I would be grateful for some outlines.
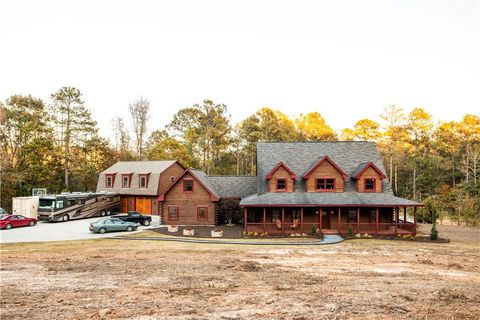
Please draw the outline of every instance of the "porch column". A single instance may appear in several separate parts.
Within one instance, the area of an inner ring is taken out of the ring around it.
[[[247,215],[248,217],[247,212],[247,208],[244,208],[244,231],[247,232]]]
[[[321,207],[320,210],[316,212],[319,212],[319,224],[318,228],[322,231],[322,227],[323,223],[322,222],[323,210]]]
[[[340,235],[341,231],[341,225],[340,227],[341,223],[341,208],[338,208],[338,231]]]
[[[360,227],[359,229],[360,225],[360,208],[357,208],[357,233],[360,233]]]
[[[376,233],[378,236],[379,232],[379,209],[377,206],[376,211]]]
[[[404,219],[404,225],[407,221],[407,208],[408,207],[404,206],[404,217],[403,221]]]
[[[282,207],[282,233],[284,233],[285,229],[285,222],[284,217],[285,209],[286,208]]]
[[[304,231],[304,211],[303,206],[300,210],[301,228],[301,232],[303,235]]]
[[[414,226],[413,235],[415,236],[417,232],[417,207],[414,207]]]
[[[263,224],[264,234],[266,231],[266,209],[264,206],[263,211]]]
[[[395,235],[397,235],[398,221],[399,211],[399,207],[395,207]]]

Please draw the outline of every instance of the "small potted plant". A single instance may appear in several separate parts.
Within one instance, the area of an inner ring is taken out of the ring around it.
[[[186,236],[194,236],[195,232],[195,230],[194,229],[190,227],[185,227],[187,228],[183,229],[183,235]]]
[[[178,226],[174,225],[168,225],[168,232],[169,232],[173,233],[178,232]]]
[[[221,229],[217,229],[219,228],[212,230],[211,233],[211,237],[215,237],[213,238],[219,237],[223,237],[223,230]]]

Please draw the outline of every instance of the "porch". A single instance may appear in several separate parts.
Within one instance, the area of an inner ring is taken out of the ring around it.
[[[304,234],[302,233],[311,234],[313,229],[318,229],[321,234],[340,234],[347,235],[350,225],[354,234],[359,233],[367,233],[371,235],[397,235],[416,234],[416,224],[417,218],[416,211],[416,207],[409,207],[405,206],[403,207],[252,207],[244,208],[244,231],[249,232],[266,233],[275,235]]]

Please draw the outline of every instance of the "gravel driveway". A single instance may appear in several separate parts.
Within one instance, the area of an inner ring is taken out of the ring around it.
[[[61,241],[70,240],[91,239],[109,237],[119,235],[129,234],[131,232],[114,232],[102,234],[93,233],[89,231],[89,224],[102,218],[98,217],[93,218],[76,220],[65,222],[47,222],[39,221],[34,227],[21,227],[8,230],[0,229],[0,243],[4,243],[50,241]],[[137,232],[146,229],[144,228],[156,227],[159,223],[159,216],[152,216],[152,224],[148,227],[140,226]]]

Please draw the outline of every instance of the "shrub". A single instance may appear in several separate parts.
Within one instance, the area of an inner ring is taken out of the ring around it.
[[[437,240],[438,238],[438,231],[436,227],[436,224],[433,224],[430,232],[430,239],[433,240]]]
[[[403,236],[403,238],[409,240],[413,239],[413,236],[411,234],[407,234]]]
[[[353,228],[351,224],[350,224],[347,231],[349,237],[353,237],[354,235]]]
[[[260,235],[256,232],[254,232],[253,235],[254,237],[258,237],[256,236]]]
[[[317,227],[316,225],[312,225],[311,233],[313,237],[314,236],[317,234]]]

